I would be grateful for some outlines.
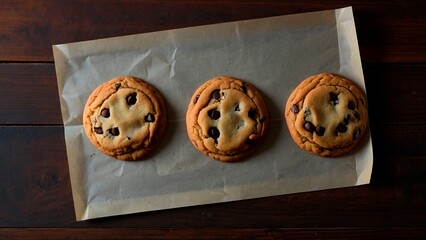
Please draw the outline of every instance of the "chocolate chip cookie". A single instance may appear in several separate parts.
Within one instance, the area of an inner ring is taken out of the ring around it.
[[[151,152],[159,143],[164,133],[166,122],[166,111],[164,101],[160,93],[153,86],[139,78],[124,76],[115,78],[104,83],[97,87],[90,95],[85,106],[83,114],[83,125],[86,133],[92,144],[102,152],[108,155],[121,160],[138,160],[144,157]]]
[[[355,147],[366,131],[368,122],[366,101],[364,95],[358,87],[352,82],[340,76],[326,73],[322,73],[308,78],[302,81],[291,94],[287,101],[284,112],[287,125],[290,133],[295,142],[303,149],[323,157],[335,157],[347,153]]]
[[[269,125],[269,113],[260,92],[254,86],[247,82],[235,78],[220,76],[207,81],[198,88],[193,95],[189,104],[186,116],[186,121],[187,133],[195,148],[212,158],[220,161],[227,162],[238,161],[255,152],[264,138]]]

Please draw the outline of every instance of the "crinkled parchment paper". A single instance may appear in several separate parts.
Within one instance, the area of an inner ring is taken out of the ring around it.
[[[370,183],[373,160],[371,140],[369,134],[354,154],[332,159],[317,157],[300,149],[291,139],[284,121],[283,108],[289,94],[305,77],[322,72],[328,72],[340,74],[352,80],[366,92],[352,11],[350,7],[341,9],[226,23],[57,45],[53,47],[73,195],[77,220],[211,203],[239,200],[292,193],[351,186]],[[203,155],[192,146],[186,134],[185,120],[186,108],[195,89],[205,81],[217,75],[229,75],[252,83],[263,93],[271,114],[271,127],[267,139],[257,153],[245,161],[231,164],[218,162]],[[132,75],[146,80],[158,89],[165,97],[168,117],[167,134],[160,147],[150,159],[134,162],[121,161],[103,155],[90,144],[83,130],[81,117],[86,100],[95,87],[104,82],[119,75]]]

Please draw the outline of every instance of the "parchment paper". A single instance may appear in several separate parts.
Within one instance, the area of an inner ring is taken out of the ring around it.
[[[371,142],[369,133],[354,154],[334,159],[317,157],[300,149],[292,140],[285,125],[283,111],[288,95],[304,78],[317,73],[328,72],[340,74],[352,80],[361,88],[365,88],[352,11],[350,7],[341,9],[226,23],[72,43],[53,46],[71,182],[77,220],[211,203],[239,200],[292,193],[351,186],[370,183],[373,159]],[[231,164],[218,162],[203,155],[192,146],[186,134],[185,120],[186,108],[195,89],[205,81],[217,75],[229,75],[252,83],[263,93],[271,114],[271,125],[268,137],[258,152],[245,161]],[[145,161],[127,162],[105,156],[91,145],[84,132],[81,119],[84,105],[88,97],[95,87],[104,82],[119,75],[129,75],[143,78],[157,88],[166,99],[168,119],[166,136],[156,153]]]

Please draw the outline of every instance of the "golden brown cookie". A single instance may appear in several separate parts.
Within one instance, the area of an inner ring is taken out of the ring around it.
[[[253,153],[259,146],[264,138],[269,125],[269,115],[268,110],[260,93],[254,86],[241,80],[230,77],[219,76],[207,81],[198,88],[193,95],[189,104],[186,116],[186,123],[188,136],[195,147],[200,151],[214,159],[225,162],[238,161]]]
[[[83,125],[86,133],[92,144],[99,150],[107,155],[123,160],[138,160],[144,157],[151,152],[159,143],[165,130],[166,124],[166,111],[164,101],[160,93],[152,86],[146,82],[137,78],[126,76],[122,76],[113,79],[98,86],[89,97],[85,106],[83,114]]]
[[[308,78],[302,81],[294,90],[289,97],[286,104],[284,113],[287,125],[290,133],[295,142],[303,149],[315,154],[325,157],[335,157],[347,153],[356,146],[366,131],[368,122],[367,117],[367,108],[364,95],[358,87],[352,82],[339,76],[326,73],[322,73]]]

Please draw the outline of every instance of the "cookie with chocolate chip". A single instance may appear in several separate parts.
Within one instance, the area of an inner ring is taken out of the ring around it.
[[[93,145],[105,154],[121,160],[138,160],[143,158],[157,147],[164,133],[166,121],[166,111],[164,101],[160,93],[150,84],[138,78],[125,76],[115,78],[104,83],[97,87],[91,94],[88,99],[84,108],[83,117],[83,124],[85,132]]]
[[[241,160],[255,152],[258,148],[265,136],[269,125],[269,115],[268,110],[260,92],[250,83],[231,77],[220,76],[207,81],[198,88],[193,95],[189,104],[186,116],[186,122],[187,132],[190,139],[195,148],[214,159],[225,162],[229,162]]]
[[[368,122],[366,101],[364,95],[358,87],[351,81],[339,76],[327,73],[322,73],[310,77],[302,81],[294,90],[288,98],[285,108],[285,119],[290,133],[294,141],[303,149],[323,157],[335,157],[347,153],[356,146],[366,131]]]

